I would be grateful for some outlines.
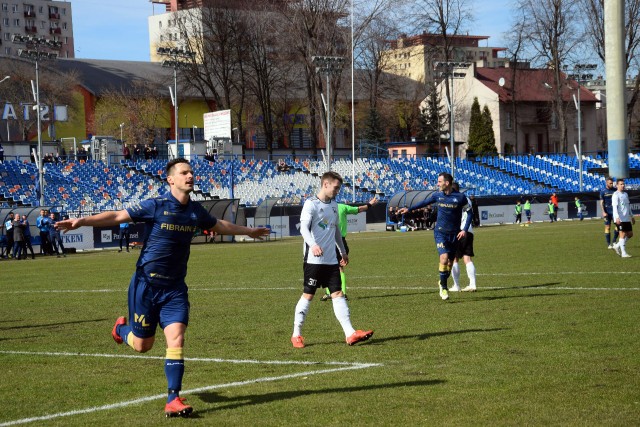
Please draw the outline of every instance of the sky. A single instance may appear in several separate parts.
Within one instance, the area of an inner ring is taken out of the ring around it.
[[[150,61],[148,26],[148,17],[157,14],[165,12],[161,5],[154,5],[147,0],[75,0],[70,2],[72,6],[75,53],[76,58],[145,61]],[[469,29],[469,34],[490,37],[488,45],[494,47],[504,47],[503,36],[511,24],[511,0],[471,0],[474,5],[475,20]]]

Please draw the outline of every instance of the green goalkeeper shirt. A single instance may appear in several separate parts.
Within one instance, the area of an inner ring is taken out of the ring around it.
[[[347,230],[348,226],[347,221],[347,215],[355,215],[359,213],[359,208],[356,206],[351,206],[343,204],[338,204],[338,208],[339,228],[341,235],[344,239],[347,235]]]

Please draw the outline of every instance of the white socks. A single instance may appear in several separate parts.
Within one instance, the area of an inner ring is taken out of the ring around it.
[[[476,285],[476,276],[475,267],[472,261],[471,261],[465,265],[466,270],[469,281],[469,286],[475,289]],[[455,286],[459,286],[460,270],[459,262],[458,264],[457,262],[452,265],[451,274]]]
[[[295,337],[301,335],[301,329],[305,321],[307,313],[308,313],[311,301],[308,300],[302,295],[296,306],[295,310],[293,336]]]
[[[454,286],[459,287],[460,268],[458,262],[454,262],[451,269],[451,276],[453,280],[454,284]]]
[[[332,299],[334,313],[337,319],[340,323],[344,331],[346,337],[350,336],[356,331],[352,326],[350,319],[350,311],[346,300],[344,296]]]
[[[476,275],[474,263],[472,261],[468,263],[467,262],[466,267],[467,275],[470,281],[469,286],[475,288],[476,286]]]
[[[621,254],[626,254],[626,242],[627,238],[626,237],[624,238],[619,238],[618,242],[616,245],[620,248],[621,252]]]

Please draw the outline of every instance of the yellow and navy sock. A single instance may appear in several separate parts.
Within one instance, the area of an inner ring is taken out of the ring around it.
[[[167,403],[169,403],[179,396],[179,392],[181,389],[184,372],[184,367],[183,348],[166,348],[165,369],[165,373],[168,384],[168,394]]]
[[[447,280],[450,275],[451,269],[451,268],[448,264],[444,265],[443,264],[439,264],[439,278],[440,278],[439,282],[440,286],[444,289],[447,289]]]
[[[124,342],[132,348],[133,348],[133,337],[134,337],[131,326],[127,325],[118,325],[116,328],[116,333],[122,338]]]
[[[605,232],[605,236],[606,242],[608,246],[611,245],[611,237],[609,232]]]

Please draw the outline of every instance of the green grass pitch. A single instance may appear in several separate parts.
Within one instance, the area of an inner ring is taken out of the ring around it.
[[[191,318],[185,349],[186,365],[183,394],[195,408],[192,420],[166,420],[163,415],[166,387],[163,370],[164,338],[160,332],[154,350],[142,356],[114,343],[109,334],[116,316],[126,314],[126,290],[139,253],[94,252],[58,258],[0,262],[0,364],[2,368],[0,426],[21,424],[42,426],[129,425],[215,425],[228,426],[337,425],[447,425],[466,426],[489,425],[640,425],[640,237],[632,238],[626,247],[633,258],[622,259],[606,248],[601,220],[478,228],[475,241],[478,293],[452,295],[446,303],[437,296],[437,257],[431,232],[373,232],[350,235],[351,263],[347,268],[349,304],[354,327],[375,329],[372,340],[349,348],[329,302],[314,300],[303,331],[308,347],[298,351],[290,345],[294,308],[302,289],[302,240],[298,238],[259,243],[193,245],[187,281],[190,288]],[[462,267],[462,285],[468,282]]]

